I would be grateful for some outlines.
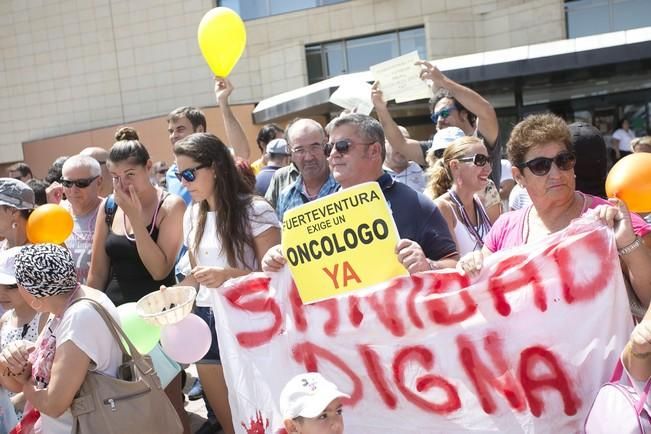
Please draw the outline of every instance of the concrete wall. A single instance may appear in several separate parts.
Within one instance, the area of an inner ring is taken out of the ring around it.
[[[0,4],[0,128],[0,164],[23,159],[23,143],[80,131],[85,131],[164,115],[174,108],[183,105],[214,106],[211,74],[200,54],[196,39],[196,28],[203,14],[215,5],[214,0],[2,0]],[[290,13],[246,22],[248,41],[245,53],[231,75],[236,88],[232,98],[233,103],[251,103],[307,84],[304,45],[421,25],[425,25],[429,58],[438,58],[565,38],[563,0],[353,0],[341,4]],[[244,112],[241,118],[250,128],[250,115]]]

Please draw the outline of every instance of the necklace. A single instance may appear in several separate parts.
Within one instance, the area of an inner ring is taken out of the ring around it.
[[[533,209],[533,205],[530,205],[526,213],[525,220],[523,227],[523,243],[525,244],[528,242],[531,231],[530,229],[531,225],[530,221],[531,219],[531,210]],[[586,196],[581,192],[576,191],[580,196],[582,200],[582,207],[578,216],[577,217],[582,215],[587,210],[588,204]],[[553,232],[545,227],[546,231],[545,235],[549,235]]]
[[[160,204],[161,200],[158,196],[158,192],[157,194],[157,198],[158,200],[157,204],[152,220],[151,226],[149,230],[150,237],[153,233],[155,226],[155,224],[160,207]],[[127,228],[126,214],[123,211],[123,221],[125,232],[125,236],[129,241],[136,242],[135,233],[133,237],[132,238],[129,234]]]
[[[492,226],[488,217],[483,208],[473,196],[472,200],[474,205],[477,224],[473,225],[465,208],[457,193],[450,189],[449,194],[458,211],[459,211],[461,223],[467,228],[470,235],[475,242],[474,250],[480,249],[484,246],[483,238],[490,230]]]

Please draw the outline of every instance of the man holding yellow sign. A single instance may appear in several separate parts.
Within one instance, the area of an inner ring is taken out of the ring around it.
[[[286,257],[277,249],[271,249],[263,260],[263,271],[278,271],[289,259],[292,272],[301,293],[296,269],[323,257],[324,250],[328,259],[319,272],[310,273],[311,286],[330,284],[329,295],[334,296],[350,290],[372,285],[360,276],[351,259],[362,269],[362,262],[374,265],[374,273],[378,273],[391,262],[386,258],[396,259],[410,273],[455,266],[458,256],[455,244],[441,214],[432,201],[403,184],[397,183],[381,169],[385,154],[385,137],[380,123],[372,117],[359,114],[349,114],[334,119],[329,126],[331,151],[329,159],[332,174],[345,193],[351,188],[367,182],[376,182],[388,205],[400,238],[393,238],[393,249],[379,250],[390,243],[390,222],[378,211],[382,198],[376,190],[356,189],[329,202],[314,202],[309,208],[301,207],[285,215],[283,226],[283,244]],[[325,289],[319,289],[317,296],[304,298],[304,302],[326,298]],[[297,231],[302,230],[302,238],[287,238],[295,225]],[[377,283],[392,277],[385,274]],[[336,277],[331,278],[323,268]],[[335,243],[333,234],[339,234]],[[329,241],[321,240],[326,234]],[[308,228],[315,233],[308,235]],[[303,250],[299,253],[298,244]],[[367,205],[372,211],[365,210]],[[359,206],[359,215],[355,210]]]

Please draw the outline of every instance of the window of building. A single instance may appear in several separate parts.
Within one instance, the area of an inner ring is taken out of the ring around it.
[[[351,0],[218,0],[217,5],[231,8],[238,13],[243,20],[249,20],[301,10],[345,2]]]
[[[565,0],[565,6],[567,33],[568,38],[572,38],[610,32],[625,30],[642,27],[651,26],[651,15],[649,11],[649,0]]]
[[[337,41],[315,44],[306,46],[306,56],[309,84],[314,83],[330,77],[342,74],[365,71],[372,65],[415,50],[419,53],[421,60],[426,58],[426,47],[424,27],[415,28],[368,36]]]

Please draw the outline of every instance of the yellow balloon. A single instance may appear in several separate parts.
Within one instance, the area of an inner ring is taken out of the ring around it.
[[[243,53],[246,43],[246,33],[244,23],[236,12],[226,7],[216,7],[206,13],[198,26],[198,42],[203,56],[213,73],[219,77],[227,77]]]

